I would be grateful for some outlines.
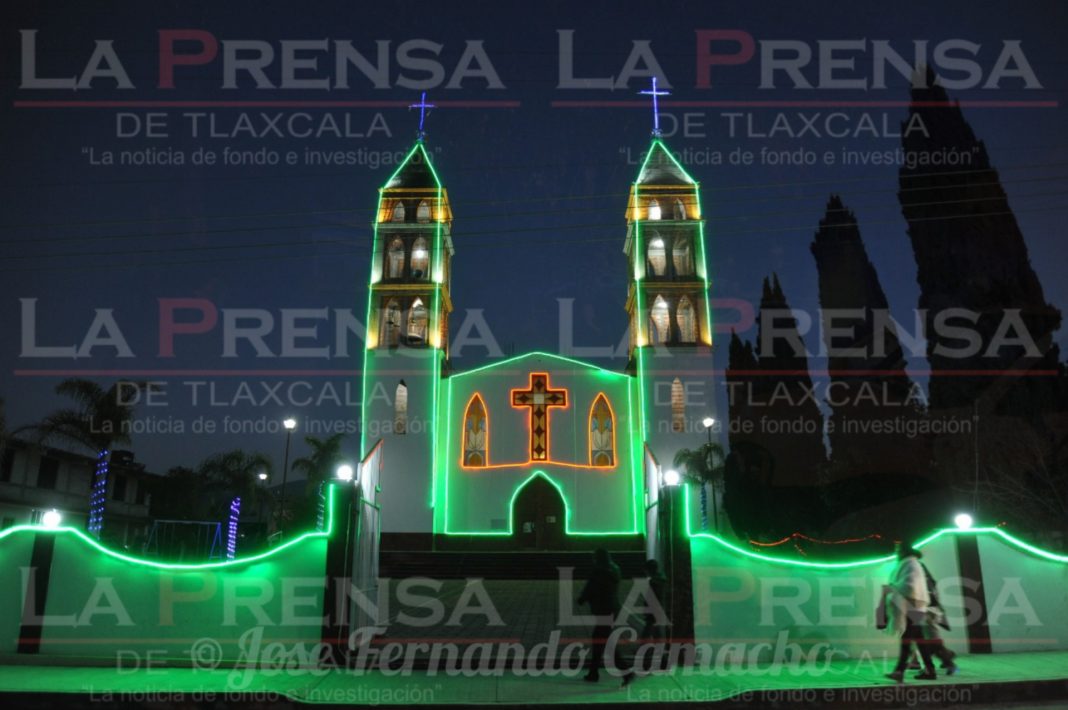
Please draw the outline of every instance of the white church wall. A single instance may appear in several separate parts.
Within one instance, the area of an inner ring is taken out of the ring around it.
[[[536,475],[542,475],[557,487],[566,502],[568,513],[567,529],[573,534],[634,534],[643,531],[640,508],[642,493],[641,471],[634,468],[636,440],[631,431],[630,377],[545,354],[532,354],[468,373],[460,373],[449,378],[441,428],[445,437],[441,463],[445,479],[439,489],[439,532],[508,534],[513,497],[522,485]],[[548,373],[550,388],[567,390],[567,406],[549,410],[549,452],[547,461],[531,461],[528,410],[512,407],[511,390],[528,388],[531,373]],[[482,397],[488,414],[488,467],[468,468],[461,466],[465,410],[476,393]],[[613,412],[615,431],[614,465],[608,468],[590,467],[589,413],[596,398],[603,392]]]
[[[433,435],[435,388],[441,388],[439,373],[440,351],[429,349],[401,348],[393,351],[386,349],[369,350],[366,354],[365,366],[370,374],[364,401],[363,423],[365,446],[370,447],[380,438],[383,442],[383,468],[380,483],[379,501],[381,508],[382,533],[432,533],[431,478],[434,440]],[[398,431],[396,406],[397,386],[403,381],[407,389],[407,414],[403,431]]]

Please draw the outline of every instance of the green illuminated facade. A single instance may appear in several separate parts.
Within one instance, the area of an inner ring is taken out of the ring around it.
[[[631,537],[635,546],[646,533],[646,508],[650,498],[647,459],[668,463],[678,449],[690,445],[702,419],[712,414],[711,350],[712,340],[708,276],[699,187],[659,137],[653,137],[631,191],[623,240],[630,286],[619,300],[630,316],[629,363],[618,373],[562,356],[535,352],[465,372],[453,372],[448,359],[448,322],[451,309],[452,214],[447,192],[422,136],[379,192],[367,312],[367,343],[363,374],[362,450],[366,451],[380,439],[385,444],[381,502],[384,545],[393,537],[407,546],[432,547],[445,538],[507,538],[555,527],[559,541],[584,537]],[[543,509],[526,497],[558,497],[562,509]],[[699,402],[708,402],[686,410],[684,399]]]

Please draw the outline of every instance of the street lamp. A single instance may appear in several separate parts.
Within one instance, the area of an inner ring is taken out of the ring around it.
[[[342,464],[336,468],[336,478],[343,481],[353,481],[354,471],[352,466],[348,464]]]
[[[44,512],[41,519],[42,524],[45,528],[54,529],[59,527],[62,521],[62,516],[55,508]]]
[[[670,469],[663,472],[662,481],[663,479],[663,485],[669,487],[675,487],[679,485],[680,481],[680,475],[675,469]]]
[[[960,513],[955,516],[954,522],[958,529],[965,530],[970,529],[972,526],[974,521],[971,515],[967,513]]]
[[[268,478],[268,474],[265,472],[260,472],[258,475],[258,479],[262,482],[266,482]]]
[[[283,425],[286,431],[286,440],[284,458],[282,488],[279,509],[279,532],[284,532],[285,515],[286,488],[288,472],[288,463],[290,447],[291,434],[297,428],[297,423],[296,419],[290,417],[283,420]]]

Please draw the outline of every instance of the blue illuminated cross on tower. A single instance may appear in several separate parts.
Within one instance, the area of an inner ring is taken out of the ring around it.
[[[654,125],[653,136],[660,136],[661,132],[659,126],[659,120],[658,97],[663,96],[670,95],[670,92],[657,89],[657,76],[651,77],[652,85],[651,90],[643,90],[638,93],[652,96],[652,102],[654,118]]]
[[[424,91],[421,96],[421,101],[416,104],[411,104],[409,108],[420,108],[420,117],[418,133],[419,140],[421,140],[425,137],[424,126],[425,118],[427,113],[427,109],[435,108],[435,104],[428,104],[426,101],[426,92]]]

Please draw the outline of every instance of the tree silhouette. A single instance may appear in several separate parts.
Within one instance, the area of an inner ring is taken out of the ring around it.
[[[726,456],[722,446],[715,442],[703,444],[696,449],[683,449],[678,451],[674,458],[674,466],[681,469],[683,474],[688,481],[699,486],[700,496],[702,529],[708,529],[708,512],[707,489],[708,485],[716,486],[723,476]]]

